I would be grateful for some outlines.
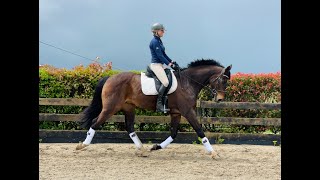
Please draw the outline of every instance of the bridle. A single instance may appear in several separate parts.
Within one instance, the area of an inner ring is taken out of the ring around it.
[[[197,83],[203,87],[204,88],[208,88],[212,94],[214,98],[216,98],[216,94],[219,92],[227,92],[224,90],[216,90],[216,85],[212,88],[210,85],[208,86],[201,84],[203,83],[198,82],[190,77],[186,75],[183,76],[185,76],[191,80]],[[228,76],[224,74],[225,70],[225,68],[223,68],[220,73],[218,77],[217,77],[213,80],[212,81],[213,84],[215,81],[220,81],[222,77],[227,77],[229,80],[229,76]],[[181,76],[180,71],[179,69],[179,76]],[[209,80],[209,82],[211,78],[210,76]],[[181,81],[181,78],[180,79]]]
[[[217,77],[213,80],[212,79],[212,84],[213,84],[217,81],[221,81],[222,77],[225,77],[229,79],[229,76],[228,76],[224,74],[225,70],[225,68],[223,68],[219,76]],[[211,92],[214,96],[215,98],[215,95],[219,92],[224,92],[225,94],[226,90],[216,90],[216,85],[218,84],[215,84],[213,88],[211,87],[207,87],[210,88]]]

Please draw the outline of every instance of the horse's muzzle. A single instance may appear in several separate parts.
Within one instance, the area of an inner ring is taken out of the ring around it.
[[[224,93],[217,93],[214,98],[214,101],[217,102],[221,102],[224,98]]]
[[[222,99],[218,99],[214,98],[214,102],[218,103],[222,101]]]

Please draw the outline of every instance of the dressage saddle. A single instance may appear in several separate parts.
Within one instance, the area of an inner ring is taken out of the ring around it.
[[[172,75],[171,70],[167,68],[165,69],[164,70],[168,79],[169,83],[167,87],[163,86],[161,82],[148,65],[147,68],[145,75],[148,77],[153,78],[154,78],[156,89],[158,93],[157,106],[157,111],[159,112],[163,111],[161,112],[167,113],[168,110],[169,112],[168,105],[168,98],[167,94],[170,89],[172,85]]]

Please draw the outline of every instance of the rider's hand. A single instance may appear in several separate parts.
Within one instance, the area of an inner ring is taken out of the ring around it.
[[[172,62],[172,66],[170,66],[172,69],[176,71],[180,70],[180,68],[178,64],[176,62],[172,61],[171,64]]]

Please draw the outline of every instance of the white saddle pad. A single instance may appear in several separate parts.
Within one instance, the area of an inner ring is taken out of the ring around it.
[[[144,72],[141,72],[141,82],[142,92],[146,95],[157,95],[158,93],[155,86],[155,80],[152,78],[147,77]],[[173,72],[174,71],[171,71],[172,75],[172,85],[168,93],[166,94],[170,94],[174,92],[177,88],[177,80]]]

